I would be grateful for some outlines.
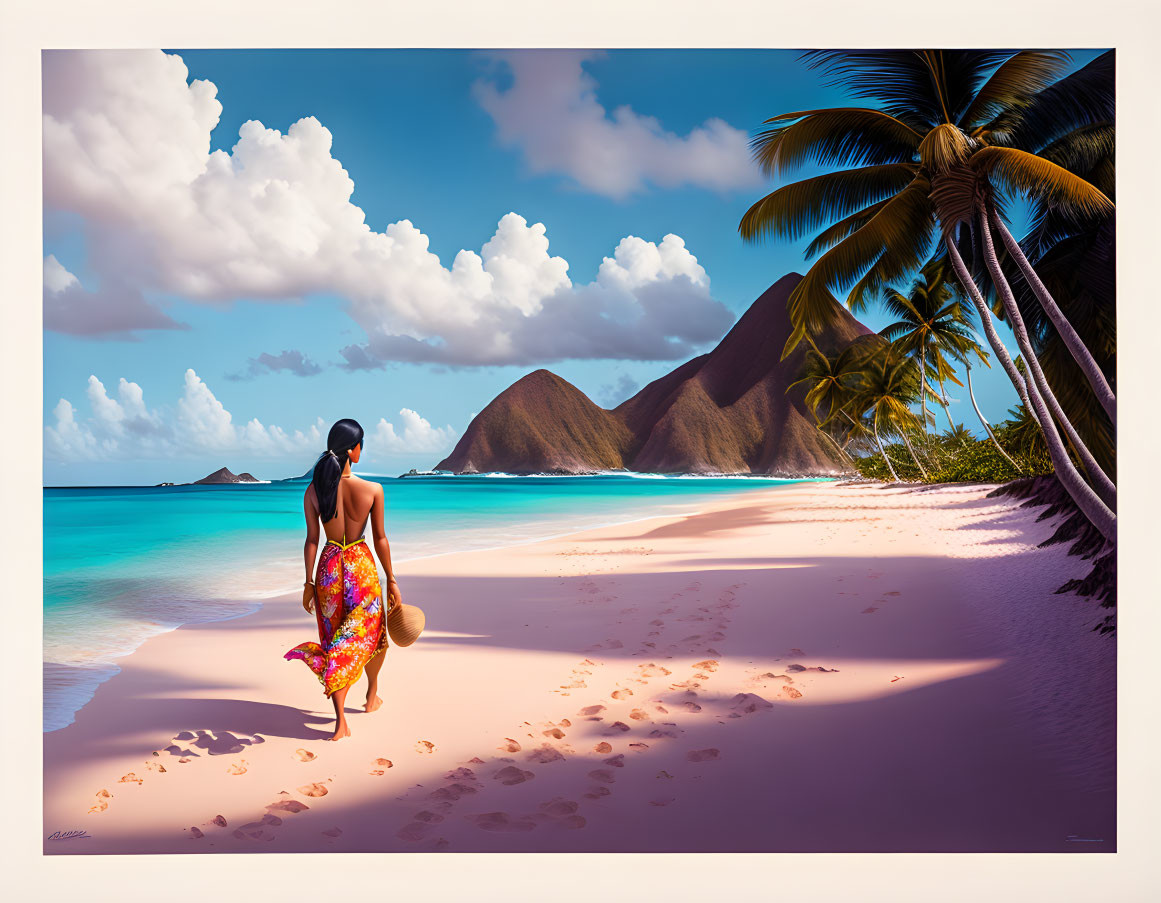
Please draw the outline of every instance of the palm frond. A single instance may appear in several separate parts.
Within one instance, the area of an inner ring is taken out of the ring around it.
[[[744,240],[753,241],[768,237],[796,240],[838,217],[863,208],[867,205],[895,195],[914,180],[917,167],[911,164],[886,164],[852,170],[843,170],[792,183],[776,190],[751,206],[741,220],[739,231]]]
[[[989,143],[1019,147],[1036,152],[1077,128],[1096,123],[1112,123],[1115,118],[1115,51],[1110,50],[1041,91],[1028,103],[1017,109],[1002,112],[986,128],[985,136]]]
[[[823,166],[839,165],[849,167],[911,161],[922,137],[916,130],[896,118],[877,110],[846,107],[784,114],[766,121],[778,124],[757,134],[750,143],[754,159],[763,173],[775,177],[790,169],[811,161]]]
[[[1009,183],[1015,190],[1027,195],[1038,195],[1050,204],[1071,209],[1082,215],[1094,216],[1110,212],[1114,209],[1113,203],[1105,194],[1085,180],[1049,160],[1019,149],[1006,147],[985,147],[972,156],[970,164],[974,170],[993,179]]]
[[[860,210],[840,220],[818,234],[808,246],[805,252],[806,259],[811,259],[832,247],[867,223],[890,199],[888,198]]]
[[[879,108],[923,132],[942,122],[953,121],[968,105],[986,74],[1013,54],[1013,50],[956,51],[952,50],[877,50],[850,49],[810,51],[802,56],[810,68],[822,70],[831,76],[828,85],[840,85],[854,96],[874,101]]]
[[[1063,51],[1021,51],[1003,62],[981,87],[958,123],[968,131],[993,119],[1001,113],[1018,108],[1031,102],[1034,96],[1058,79],[1071,60],[1070,54]]]

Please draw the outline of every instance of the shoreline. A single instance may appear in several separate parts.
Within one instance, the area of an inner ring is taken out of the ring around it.
[[[45,729],[43,722],[41,734],[48,734],[65,728],[75,721],[76,714],[92,701],[93,695],[100,686],[120,673],[119,661],[133,654],[145,643],[152,639],[193,624],[212,623],[235,620],[255,613],[265,604],[298,591],[298,583],[292,583],[289,589],[255,590],[234,598],[214,597],[212,604],[219,607],[221,613],[204,620],[186,621],[165,627],[153,620],[135,623],[134,628],[141,632],[135,643],[124,651],[96,656],[88,660],[63,662],[42,660],[42,672],[47,683],[50,671],[56,681],[62,680],[62,675],[74,669],[106,672],[96,681],[90,676],[67,688],[79,696],[88,696],[72,713],[71,720],[62,726]],[[493,546],[465,548],[406,557],[393,557],[393,563],[400,564],[458,554],[465,551],[492,552],[548,540],[564,538],[577,532],[635,523],[661,517],[679,517],[698,513],[699,508],[689,512],[666,512],[623,520],[614,515],[613,519],[583,526],[566,532],[537,536],[522,536]],[[826,482],[821,479],[787,480],[784,484],[757,491],[776,491],[799,482]],[[301,563],[297,558],[284,559],[287,568],[297,569]],[[717,497],[709,495],[700,501],[703,505],[716,503]],[[71,707],[73,700],[67,700],[64,707]],[[376,558],[376,563],[382,580],[382,570]],[[146,624],[150,624],[157,629],[146,629]],[[526,527],[536,526],[533,522]],[[229,611],[234,607],[241,610]]]
[[[813,481],[773,487],[702,504],[696,513],[652,516],[492,550],[459,551],[412,560],[403,596],[427,611],[429,631],[411,648],[389,650],[381,681],[381,712],[351,717],[354,736],[335,745],[321,741],[334,718],[312,675],[279,656],[313,631],[295,593],[263,601],[259,611],[228,621],[185,626],[147,640],[65,728],[45,734],[45,835],[84,826],[92,836],[83,848],[46,842],[45,852],[450,851],[946,851],[1115,849],[1115,750],[1100,731],[1110,698],[1097,693],[1113,644],[1095,645],[1078,624],[1099,611],[1090,601],[1053,595],[1064,550],[1035,548],[1052,526],[975,486],[939,489]],[[1086,769],[1058,742],[1065,727],[1094,763]],[[1049,646],[1035,645],[1052,607],[1061,611]],[[922,784],[934,798],[931,811],[905,789]],[[1077,655],[1086,663],[1084,689],[1068,670]],[[900,813],[900,787],[913,810]]]

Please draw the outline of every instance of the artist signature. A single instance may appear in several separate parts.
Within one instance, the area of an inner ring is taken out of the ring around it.
[[[47,840],[67,840],[93,837],[84,830],[62,831],[57,831],[48,836]]]

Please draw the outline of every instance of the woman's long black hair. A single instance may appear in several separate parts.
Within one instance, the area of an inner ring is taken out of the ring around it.
[[[363,427],[354,419],[341,419],[332,426],[328,434],[327,449],[317,461],[313,471],[312,484],[315,488],[321,518],[324,523],[332,519],[336,513],[338,497],[337,495],[340,476],[346,464],[349,450],[362,442],[364,435]]]

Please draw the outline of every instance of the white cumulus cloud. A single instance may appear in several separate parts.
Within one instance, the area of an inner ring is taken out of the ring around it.
[[[688,185],[723,191],[758,187],[764,183],[750,153],[748,134],[715,117],[682,136],[666,130],[655,117],[643,115],[624,105],[609,113],[597,98],[597,83],[582,65],[601,55],[590,51],[545,49],[509,51],[489,54],[495,65],[493,74],[474,85],[475,98],[495,122],[500,142],[520,149],[533,173],[562,173],[587,190],[618,199],[644,190],[648,184],[666,188]],[[495,77],[505,70],[511,81],[506,87],[500,87]]]
[[[379,420],[366,444],[368,454],[373,455],[381,453],[388,454],[423,452],[439,452],[449,450],[459,436],[450,425],[442,428],[433,427],[427,420],[411,409],[403,408],[399,413],[401,428],[397,431],[393,423],[383,418]]]
[[[181,392],[174,407],[149,408],[140,385],[120,377],[116,397],[112,397],[97,375],[89,375],[85,391],[90,413],[82,419],[69,399],[61,398],[53,410],[50,423],[45,425],[45,452],[54,459],[64,461],[98,460],[120,456],[134,459],[166,457],[197,457],[209,453],[271,457],[319,454],[324,448],[329,425],[319,416],[306,430],[290,430],[252,418],[240,426],[204,380],[191,368],[184,372]],[[368,443],[367,457],[372,460],[400,453],[441,451],[453,445],[457,435],[451,427],[435,428],[415,411],[405,408],[400,413],[400,431],[382,418],[372,432],[375,441]]]
[[[222,111],[212,82],[189,79],[181,58],[156,51],[51,51],[44,55],[44,175],[46,204],[84,217],[90,264],[100,288],[89,291],[51,257],[45,261],[45,321],[48,328],[80,335],[125,337],[136,330],[188,328],[170,317],[154,298],[160,294],[213,305],[244,298],[278,302],[324,292],[341,295],[368,338],[341,351],[348,368],[376,367],[389,360],[430,361],[453,365],[524,364],[575,357],[668,360],[687,356],[721,336],[734,317],[711,293],[707,274],[677,236],[665,236],[659,245],[627,237],[592,284],[573,285],[565,259],[550,255],[546,227],[509,212],[478,251],[462,249],[448,268],[429,249],[429,238],[406,218],[374,232],[351,199],[355,184],[331,151],[332,135],[315,117],[300,118],[284,134],[253,120],[243,123],[233,149],[210,151],[210,135]]]

